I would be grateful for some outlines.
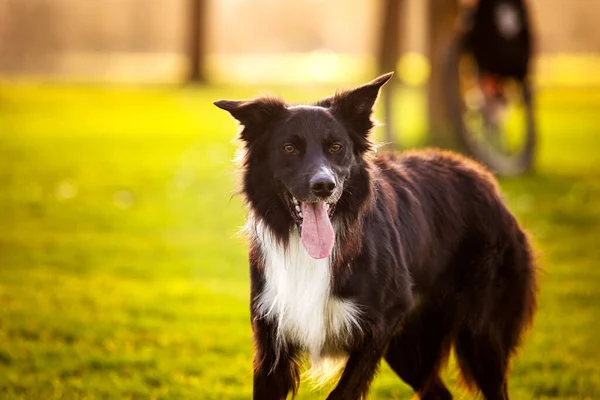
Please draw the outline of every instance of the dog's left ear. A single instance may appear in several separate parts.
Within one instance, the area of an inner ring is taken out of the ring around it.
[[[354,134],[358,135],[357,146],[359,151],[366,151],[369,147],[369,143],[367,137],[374,124],[371,119],[371,115],[381,87],[393,77],[393,72],[391,72],[380,76],[370,82],[353,89],[339,92],[332,96],[321,100],[316,105],[327,108],[351,129]]]
[[[216,106],[227,111],[245,127],[240,134],[241,138],[247,142],[262,134],[270,123],[277,120],[286,113],[287,109],[285,103],[279,98],[263,96],[252,100],[243,100],[239,101],[233,100],[219,100],[212,103]]]

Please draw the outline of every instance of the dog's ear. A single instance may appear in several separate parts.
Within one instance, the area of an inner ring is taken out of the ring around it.
[[[327,108],[335,115],[357,136],[355,142],[359,151],[366,151],[370,146],[367,136],[374,125],[371,116],[375,102],[378,96],[380,88],[392,77],[393,71],[392,72],[382,75],[370,82],[350,90],[341,91],[330,97],[320,100],[316,105]]]
[[[241,123],[244,127],[240,135],[243,140],[250,141],[257,135],[264,131],[269,124],[278,120],[288,111],[285,104],[280,98],[268,97],[264,96],[251,100],[243,100],[239,101],[231,100],[219,100],[212,103],[218,107],[229,112],[233,117]]]

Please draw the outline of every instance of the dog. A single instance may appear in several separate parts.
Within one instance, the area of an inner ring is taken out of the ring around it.
[[[341,361],[342,367],[328,399],[359,399],[365,397],[382,358],[423,399],[452,399],[451,394],[442,381],[439,373],[453,347],[465,382],[489,400],[508,399],[507,385],[509,362],[536,310],[536,271],[534,255],[527,236],[505,205],[492,174],[476,162],[450,152],[434,150],[376,154],[370,135],[374,125],[372,111],[381,87],[392,77],[391,72],[357,88],[340,92],[310,105],[287,105],[282,99],[266,96],[244,101],[220,100],[213,104],[229,112],[242,126],[242,193],[249,209],[248,222],[252,332],[255,346],[253,384],[254,399],[284,399],[298,391],[302,361],[308,359],[313,369]]]

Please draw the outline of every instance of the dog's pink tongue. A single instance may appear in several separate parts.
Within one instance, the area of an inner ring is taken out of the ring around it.
[[[326,203],[322,202],[315,203],[301,203],[303,219],[301,234],[301,239],[304,246],[310,256],[316,259],[320,259],[328,257],[331,253],[334,242],[334,231],[327,212]]]

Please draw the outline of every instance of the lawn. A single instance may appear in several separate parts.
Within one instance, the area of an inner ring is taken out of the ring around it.
[[[208,87],[199,89],[0,85],[0,399],[149,398],[244,399],[251,395],[251,340],[248,306],[248,276],[244,242],[236,236],[244,216],[236,190],[236,177],[233,163],[235,123],[210,103],[220,97],[248,97],[258,92],[257,88]],[[512,371],[510,389],[513,399],[600,399],[600,204],[600,90],[555,89],[540,91],[538,99],[541,145],[535,174],[500,181],[510,207],[533,236],[543,266],[539,313]],[[412,393],[383,364],[372,391],[372,399],[407,399]],[[410,91],[401,98],[399,125],[405,131],[422,129],[423,97]],[[329,93],[328,87],[293,90],[282,88],[273,90],[297,100],[311,100]],[[456,370],[451,364],[446,374],[458,398],[465,390],[454,386]],[[324,398],[324,392],[312,393],[302,386],[300,399]],[[408,136],[405,143],[414,143],[415,136]]]

